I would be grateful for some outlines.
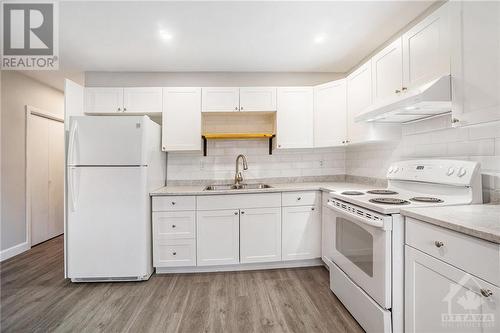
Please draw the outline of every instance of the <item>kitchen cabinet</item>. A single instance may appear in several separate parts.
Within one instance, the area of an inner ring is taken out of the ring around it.
[[[347,139],[347,86],[345,78],[314,87],[314,147],[330,147],[342,145]]]
[[[208,87],[206,88],[202,88],[202,112],[230,112],[239,111],[239,87]]]
[[[192,150],[197,151],[201,151],[201,88],[187,88],[163,88],[163,95],[162,132],[162,151],[188,151]]]
[[[239,111],[249,112],[260,111],[276,111],[277,106],[276,95],[276,88],[272,87],[243,87],[239,89]]]
[[[500,3],[495,1],[485,2],[459,2],[450,4],[452,9],[451,22],[451,45],[451,55],[452,93],[452,113],[455,126],[468,125],[500,120],[500,9]]]
[[[284,87],[277,89],[277,149],[294,148],[312,148],[314,143],[313,132],[313,87]]]
[[[398,38],[374,56],[371,61],[372,65],[372,83],[373,103],[376,103],[388,98],[396,96],[402,93],[407,87],[402,87],[403,81],[402,50],[401,38]]]
[[[450,23],[449,19],[450,7],[450,3],[446,3],[414,26],[402,36],[403,66],[403,86],[406,88],[411,88],[419,86],[428,82],[440,76],[445,75],[450,73]]]
[[[282,207],[282,214],[283,218],[282,223],[282,261],[290,260],[311,259],[321,257],[321,218],[319,206],[309,205],[304,206],[298,206]]]
[[[499,327],[496,320],[500,314],[500,289],[489,283],[407,245],[405,249],[405,332],[411,333],[424,332],[498,332]],[[465,316],[465,321],[454,321],[454,315]],[[479,315],[485,318],[486,322],[479,322],[472,318]]]
[[[327,197],[323,202],[322,210],[321,227],[322,225],[321,234],[321,255],[323,262],[329,266],[333,263],[334,240],[335,232],[335,223],[334,217],[331,210],[327,205]]]
[[[225,210],[201,211],[197,211],[197,219],[196,223],[197,227],[197,266],[203,266],[237,264],[240,262],[239,250],[239,220],[240,214],[239,210],[231,209]]]
[[[278,206],[277,208],[268,208],[240,209],[240,258],[241,263],[271,262],[276,261],[281,261],[281,210]]]
[[[85,88],[85,113],[90,114],[161,114],[162,110],[162,89],[155,87],[141,87],[137,88]]]

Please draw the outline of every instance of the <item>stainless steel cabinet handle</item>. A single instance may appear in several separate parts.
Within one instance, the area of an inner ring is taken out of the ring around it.
[[[177,203],[174,201],[172,201],[171,204],[174,205]]]
[[[481,294],[485,297],[489,297],[493,295],[493,292],[489,289],[482,289],[484,288],[480,289]]]
[[[243,109],[243,107],[240,107],[240,111],[244,110]]]
[[[238,212],[234,212],[234,215],[238,215]]]
[[[172,228],[176,228],[176,225],[174,224],[173,223]]]
[[[238,107],[235,107],[235,110],[238,111]]]
[[[300,201],[301,199],[301,197],[298,197],[297,200]]]
[[[402,91],[405,91],[409,88],[406,87],[402,87]]]
[[[243,211],[241,211],[241,214],[245,214],[245,212]]]
[[[314,211],[316,209],[313,207],[312,206],[311,211]]]
[[[174,255],[178,254],[174,251],[173,253],[172,251],[172,255],[176,256]]]
[[[434,243],[436,247],[440,248],[444,246],[444,243],[441,241],[435,241]]]
[[[452,123],[456,123],[460,122],[460,120],[456,118],[452,118]]]
[[[127,109],[124,107],[123,111],[125,112]]]
[[[395,92],[397,94],[401,92],[400,90],[396,89]]]
[[[121,111],[121,108],[119,106],[118,111]]]

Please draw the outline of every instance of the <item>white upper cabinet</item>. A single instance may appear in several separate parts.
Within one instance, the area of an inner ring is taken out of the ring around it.
[[[347,85],[345,79],[335,81],[314,87],[314,147],[329,147],[342,145],[346,141],[347,135]]]
[[[162,151],[176,151],[201,150],[201,88],[189,88],[185,87],[177,88],[170,87],[163,89],[163,106],[162,129]]]
[[[450,74],[450,23],[449,18],[450,8],[450,4],[447,3],[421,21],[402,36],[403,52],[403,87],[410,88],[426,83],[442,75]]]
[[[239,88],[231,87],[208,87],[206,88],[202,88],[202,112],[230,112],[239,111]]]
[[[348,120],[347,124],[348,138],[348,143],[357,143],[368,139],[367,129],[371,124],[365,123],[355,122],[355,117],[372,103],[372,78],[371,61],[369,61],[351,73],[347,78],[347,104]]]
[[[372,65],[372,83],[373,103],[376,103],[389,97],[395,96],[401,93],[402,89],[403,78],[402,51],[401,38],[397,39],[374,56],[371,61]]]
[[[85,88],[85,107],[84,109],[85,113],[104,113],[123,112],[123,88]]]
[[[500,2],[465,2],[450,3],[452,7],[452,52],[452,58],[451,67],[453,83],[453,100],[452,111],[457,125],[467,125],[500,120]]]
[[[270,87],[243,87],[239,89],[239,111],[249,112],[254,111],[276,111],[276,88]]]
[[[162,110],[162,89],[155,87],[142,87],[138,88],[85,88],[85,113],[92,114],[112,114],[116,113],[141,114],[161,114]]]
[[[124,112],[129,113],[144,113],[148,114],[153,113],[162,113],[162,88],[154,87],[144,87],[142,88],[124,88],[123,97],[123,107]]]
[[[313,87],[284,87],[277,89],[277,148],[309,148],[313,147]]]

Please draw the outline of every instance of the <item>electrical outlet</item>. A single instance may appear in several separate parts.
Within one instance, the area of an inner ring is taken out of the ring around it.
[[[320,167],[322,168],[324,165],[324,160],[320,160]]]

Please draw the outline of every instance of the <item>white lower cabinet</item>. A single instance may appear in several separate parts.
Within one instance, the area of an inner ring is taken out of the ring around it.
[[[315,205],[308,205],[304,206],[282,207],[282,260],[297,260],[319,258],[321,255],[321,216],[319,207]]]
[[[333,257],[334,243],[335,227],[335,223],[334,217],[331,210],[328,206],[324,205],[322,207],[322,219],[321,227],[322,225],[321,234],[321,255],[323,262],[329,266],[333,263],[332,259]]]
[[[237,264],[239,263],[239,210],[229,209],[230,210],[197,211],[197,266],[203,266]]]
[[[276,261],[281,261],[281,208],[266,208],[244,209],[240,210],[240,259],[241,263],[271,262]]]
[[[154,267],[173,267],[196,266],[196,243],[195,239],[176,239],[167,241],[163,240],[157,240],[155,245],[154,258]]]

